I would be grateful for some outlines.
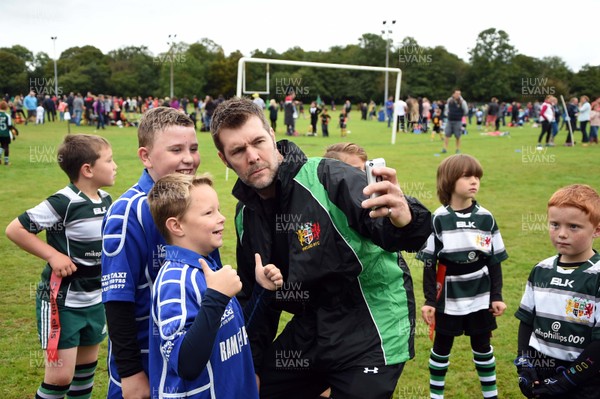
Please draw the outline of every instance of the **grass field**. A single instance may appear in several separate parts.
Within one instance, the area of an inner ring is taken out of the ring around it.
[[[483,135],[472,125],[467,136],[463,136],[463,152],[477,157],[483,165],[484,174],[478,199],[481,204],[492,211],[497,220],[510,258],[503,264],[504,298],[509,310],[498,321],[499,326],[492,341],[496,354],[499,392],[502,398],[520,398],[513,362],[516,350],[517,322],[513,315],[518,306],[529,271],[534,263],[554,253],[547,235],[545,204],[551,194],[559,187],[573,183],[586,183],[600,190],[600,175],[594,167],[598,162],[600,148],[576,146],[571,148],[560,146],[539,151],[534,148],[540,128],[503,128],[510,131],[510,136],[495,137]],[[44,262],[22,251],[0,233],[0,252],[5,263],[0,271],[3,288],[0,292],[0,364],[1,398],[31,398],[43,377],[43,355],[36,336],[35,313],[35,287]],[[19,126],[21,134],[11,146],[11,167],[0,166],[0,225],[2,229],[15,217],[67,184],[66,177],[55,162],[57,146],[67,131],[67,124],[57,122],[44,125]],[[428,134],[399,134],[395,145],[390,144],[390,132],[386,123],[359,120],[359,112],[353,111],[347,128],[351,131],[345,141],[353,141],[363,146],[371,158],[384,156],[388,165],[397,169],[399,181],[405,193],[417,197],[432,211],[439,206],[435,191],[435,175],[437,166],[446,154],[440,154],[441,144],[439,138],[431,139]],[[223,212],[227,218],[224,247],[221,252],[224,263],[233,263],[235,259],[235,234],[233,226],[234,200],[230,193],[235,180],[233,173],[225,180],[225,169],[218,157],[208,133],[198,133],[202,163],[199,171],[210,171],[215,178]],[[107,189],[115,199],[137,180],[142,169],[136,155],[137,143],[136,129],[111,127],[99,132],[112,143],[115,159],[119,167],[116,185]],[[416,358],[406,364],[395,398],[428,398],[428,354],[431,347],[425,324],[419,318],[416,328]],[[481,396],[467,337],[455,340],[446,386],[447,398],[477,398]],[[329,138],[300,136],[291,138],[310,156],[321,156],[327,145],[342,141],[336,122],[332,122]],[[103,344],[93,397],[100,398],[105,396],[107,380],[105,360],[107,344]],[[407,254],[414,281],[418,310],[423,302],[421,285],[422,265]],[[94,127],[71,127],[71,132],[94,133]],[[300,118],[297,131],[306,133],[309,120]],[[281,113],[277,138],[284,138]],[[560,131],[557,142],[564,143],[565,131]],[[449,154],[455,152],[452,138]],[[332,121],[337,121],[337,113],[333,112]]]

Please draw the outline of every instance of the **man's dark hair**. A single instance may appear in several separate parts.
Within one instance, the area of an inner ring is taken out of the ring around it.
[[[223,146],[220,140],[220,133],[222,129],[236,129],[245,124],[249,117],[253,115],[259,117],[266,131],[269,132],[270,130],[269,124],[263,110],[257,105],[247,98],[233,97],[234,98],[221,102],[215,110],[211,120],[211,124],[210,128],[215,146],[223,154]]]

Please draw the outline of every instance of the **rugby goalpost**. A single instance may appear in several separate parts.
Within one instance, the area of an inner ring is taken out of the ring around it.
[[[346,64],[338,64],[301,61],[245,57],[241,57],[238,62],[238,69],[236,94],[239,98],[244,94],[254,93],[270,95],[269,76],[269,64],[279,65],[302,66],[319,68],[342,69],[367,71],[382,72],[388,72],[397,73],[396,85],[394,99],[394,104],[400,98],[401,69],[389,67],[381,67]],[[245,67],[246,63],[255,63],[266,64],[266,91],[246,90],[246,82]],[[395,106],[394,107],[391,140],[391,144],[395,144],[396,140],[397,118]],[[386,107],[384,102],[383,107]]]

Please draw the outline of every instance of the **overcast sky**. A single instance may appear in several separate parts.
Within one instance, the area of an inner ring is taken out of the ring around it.
[[[56,54],[72,46],[93,45],[105,53],[123,46],[147,46],[154,55],[167,51],[168,34],[177,34],[177,41],[191,43],[207,37],[222,46],[226,54],[239,50],[248,57],[253,50],[272,48],[279,53],[297,45],[307,51],[326,50],[335,45],[356,44],[363,33],[381,34],[384,19],[388,26],[395,20],[390,37],[397,44],[407,36],[413,36],[421,47],[444,46],[448,51],[468,62],[468,50],[473,47],[480,32],[491,27],[506,31],[518,52],[532,57],[560,56],[574,72],[586,64],[600,65],[600,53],[597,40],[597,30],[600,26],[600,0],[544,1],[509,0],[485,2],[431,0],[427,1],[375,0],[310,1],[262,0],[143,0],[84,0],[2,0],[0,4],[3,15],[0,48],[20,44],[35,52],[43,51],[54,57],[52,36],[56,36]],[[390,66],[400,66],[392,60]]]

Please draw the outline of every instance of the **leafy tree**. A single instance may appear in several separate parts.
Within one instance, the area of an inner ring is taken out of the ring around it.
[[[466,84],[471,90],[473,96],[473,100],[488,101],[493,96],[500,98],[510,98],[515,93],[512,93],[509,81],[511,64],[516,52],[515,48],[509,43],[509,36],[505,31],[490,28],[481,32],[478,36],[475,47],[469,52],[470,56],[471,67],[466,80]]]
[[[10,47],[1,49],[13,54],[23,61],[25,66],[29,68],[34,61],[34,56],[32,52],[23,46],[19,45],[14,45]]]
[[[59,88],[65,94],[72,92],[79,92],[84,93],[88,91],[95,93],[114,94],[118,93],[108,93],[108,82],[111,72],[108,62],[109,58],[102,53],[98,48],[89,45],[81,47],[72,47],[62,52],[58,61]],[[49,69],[51,68],[50,63],[46,64],[45,73],[48,76],[53,76]]]
[[[49,63],[52,64],[52,69],[54,61],[50,58],[48,54],[44,52],[40,52],[35,54],[31,63],[27,64],[27,70],[30,77],[41,76],[43,75]]]
[[[596,66],[592,66],[585,64],[578,73],[573,76],[573,80],[572,89],[574,94],[581,95],[587,95],[590,99],[592,101],[600,96],[600,65]]]
[[[237,75],[237,68],[239,59],[244,55],[238,51],[234,51],[226,58],[221,51],[218,55],[217,59],[209,65],[209,69],[207,75],[208,82],[214,82],[214,87],[212,92],[219,94],[223,94],[226,98],[235,95],[236,91]]]
[[[137,47],[131,46],[108,52],[108,63],[111,72],[108,84],[108,89],[110,93],[114,93],[120,96],[136,96],[140,95],[144,97],[154,94],[158,88],[158,79],[160,68],[157,58],[153,57],[146,46]]]
[[[25,65],[25,61],[13,53],[4,49],[0,49],[0,93],[19,94],[27,95],[29,91],[29,87]]]

